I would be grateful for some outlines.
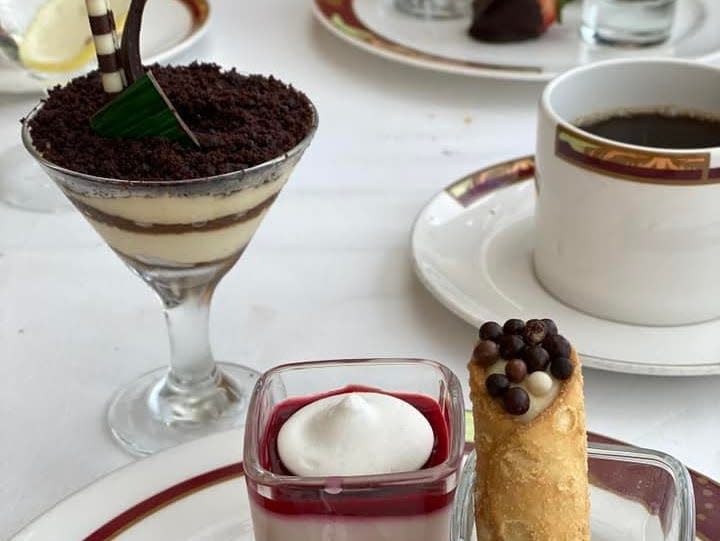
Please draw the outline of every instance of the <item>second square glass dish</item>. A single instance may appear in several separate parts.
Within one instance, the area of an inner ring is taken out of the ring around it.
[[[655,451],[625,446],[595,443],[590,443],[588,448],[591,507],[591,531],[592,541],[695,541],[695,507],[693,490],[689,472],[679,461],[668,455]],[[451,541],[476,541],[473,493],[475,482],[475,451],[471,452],[465,463],[454,505],[451,528]]]

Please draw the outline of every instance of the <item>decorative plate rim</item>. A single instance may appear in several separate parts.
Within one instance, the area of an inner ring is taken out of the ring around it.
[[[355,14],[354,3],[358,0],[312,0],[312,9],[315,16],[321,24],[337,37],[374,55],[416,67],[442,72],[476,77],[531,82],[547,82],[565,70],[545,70],[536,66],[519,66],[465,61],[439,55],[435,55],[401,44],[382,35],[362,22]],[[720,49],[709,53],[686,59],[700,62],[710,62],[720,57]]]
[[[242,463],[234,460],[229,456],[208,470],[196,471],[189,476],[170,483],[157,483],[148,493],[124,509],[113,511],[110,517],[84,537],[81,541],[110,541],[137,523],[179,500],[205,489],[243,476]],[[164,471],[177,467],[164,459],[172,457],[172,462],[188,463],[195,452],[217,452],[228,447],[226,440],[242,438],[242,430],[233,430],[184,444],[126,465],[91,483],[65,498],[32,521],[8,540],[18,541],[52,513],[62,512],[62,507],[81,497],[93,488],[104,488],[105,492],[125,480],[129,476],[141,477],[141,472],[150,467]],[[712,498],[720,495],[720,483],[689,469],[695,491],[697,526],[697,537],[703,541],[720,541],[720,506],[709,516],[705,514],[711,509],[705,505],[712,502]],[[588,432],[590,442],[624,444],[615,439]]]

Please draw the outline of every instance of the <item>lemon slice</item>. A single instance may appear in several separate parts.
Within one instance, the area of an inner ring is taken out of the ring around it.
[[[47,0],[38,10],[21,39],[18,49],[21,62],[28,69],[45,72],[73,72],[85,66],[93,57],[95,53],[86,9],[84,0]],[[131,0],[111,0],[110,5],[114,14],[119,31],[122,27]]]

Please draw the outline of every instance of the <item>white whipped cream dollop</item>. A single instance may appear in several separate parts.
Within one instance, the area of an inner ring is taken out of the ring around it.
[[[341,476],[386,474],[420,470],[431,455],[434,442],[434,431],[427,419],[412,405],[394,396],[371,392],[350,392],[322,398],[299,409],[283,424],[278,435],[277,445],[280,458],[285,466],[292,474],[300,476]]]
[[[553,403],[560,391],[561,383],[546,372],[534,372],[528,376],[519,384],[512,383],[510,387],[520,387],[529,393],[530,403],[529,409],[525,414],[518,416],[512,416],[515,420],[526,423],[534,419],[542,412]],[[487,375],[494,374],[505,374],[505,368],[508,362],[501,359],[488,368]]]

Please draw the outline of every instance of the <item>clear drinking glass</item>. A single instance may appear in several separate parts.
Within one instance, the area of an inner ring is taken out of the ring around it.
[[[341,539],[345,541],[361,541],[387,539],[412,539],[416,541],[446,541],[449,531],[450,514],[465,445],[463,392],[458,379],[448,368],[431,361],[404,359],[374,359],[299,363],[280,366],[264,374],[258,382],[252,396],[245,433],[244,466],[256,541],[282,541],[296,537],[304,539]],[[449,433],[448,456],[442,463],[416,471],[394,474],[338,477],[304,477],[281,474],[270,470],[264,445],[267,431],[278,405],[288,400],[305,398],[343,389],[349,385],[369,387],[392,393],[428,397],[439,405]]]
[[[472,1],[470,0],[394,0],[394,6],[400,11],[415,16],[428,19],[449,19],[465,17],[470,14]]]
[[[616,46],[628,46],[632,47],[658,45],[664,42],[670,37],[676,9],[677,0],[584,0],[582,15],[581,35],[587,42],[604,44]]]
[[[313,123],[304,140],[285,154],[249,169],[205,178],[152,182],[95,177],[66,169],[45,160],[32,143],[27,121],[22,128],[22,140],[27,150],[122,260],[157,293],[163,304],[170,340],[170,367],[152,371],[121,389],[113,399],[108,411],[108,421],[113,434],[122,445],[135,454],[148,454],[194,438],[244,424],[249,395],[258,376],[257,372],[245,366],[214,362],[208,337],[208,317],[211,298],[217,284],[242,254],[262,219],[311,141],[317,126],[317,113],[313,108]],[[29,114],[31,119],[41,107],[41,103]]]
[[[65,43],[83,39],[83,34],[76,28],[77,16],[69,22],[66,17],[69,12],[80,17],[80,22],[86,23],[87,17],[84,13],[84,1],[77,1],[80,11],[70,2],[62,9],[48,5],[48,0],[0,0],[0,92],[22,93],[44,95],[48,87],[66,81],[89,68],[91,49],[86,50],[65,61],[51,58],[43,54],[44,49],[61,54]],[[71,208],[61,192],[18,144],[0,150],[0,200],[17,208],[39,212],[54,212],[67,210]],[[113,0],[115,8],[126,7],[127,0]],[[47,47],[42,47],[42,42],[48,43]]]
[[[688,471],[680,462],[668,455],[655,451],[627,446],[590,442],[588,448],[591,509],[590,525],[592,541],[695,541],[695,506],[692,482]],[[473,450],[465,462],[455,501],[451,529],[451,541],[476,541],[473,495],[476,475],[476,456]]]

